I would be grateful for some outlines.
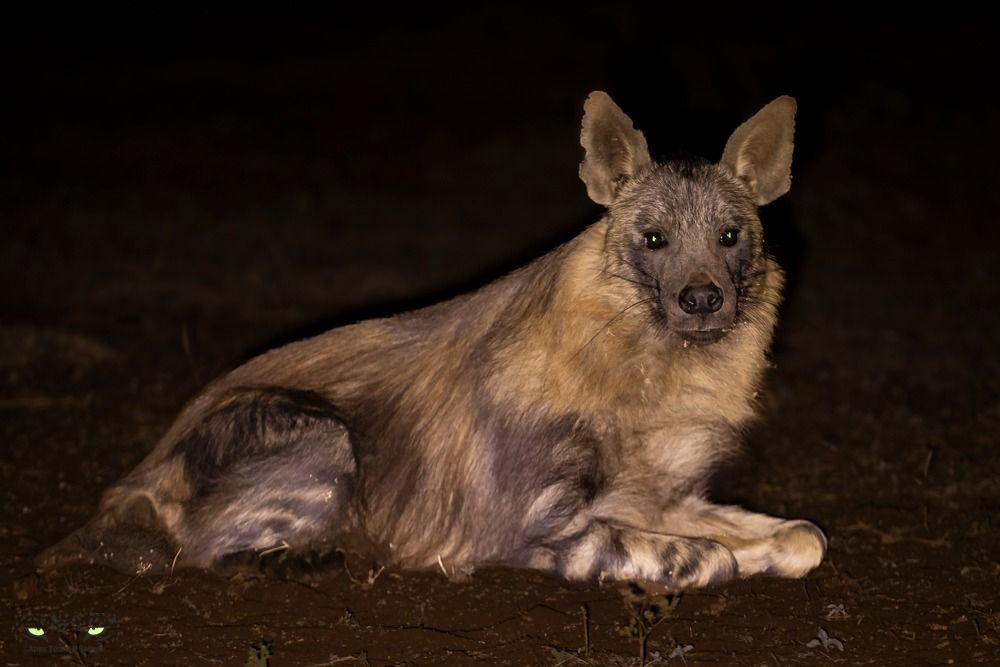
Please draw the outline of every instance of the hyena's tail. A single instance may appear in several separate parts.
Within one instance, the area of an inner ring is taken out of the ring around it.
[[[274,388],[238,388],[219,397],[177,439],[162,442],[152,456],[153,465],[144,465],[105,494],[99,514],[67,538],[39,555],[35,563],[43,570],[79,562],[104,564],[126,572],[161,571],[176,566],[212,567],[247,552],[263,553],[276,548],[300,552],[328,548],[333,538],[353,527],[351,504],[357,468],[347,429],[327,400],[314,392]]]

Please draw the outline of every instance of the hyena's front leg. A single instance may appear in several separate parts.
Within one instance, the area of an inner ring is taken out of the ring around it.
[[[712,540],[726,546],[737,559],[740,576],[764,574],[793,578],[803,577],[821,563],[827,548],[827,538],[816,525],[806,520],[788,520],[748,511],[739,507],[715,505],[693,495],[672,508],[663,516],[662,527],[669,532]]]
[[[546,551],[551,561],[548,565],[565,578],[572,580],[624,580],[654,583],[672,590],[702,587],[727,581],[737,576],[737,563],[732,553],[722,544],[708,539],[683,537],[653,533],[595,520],[570,536],[548,545]]]

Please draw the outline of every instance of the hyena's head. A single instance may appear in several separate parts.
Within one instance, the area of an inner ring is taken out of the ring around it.
[[[769,203],[789,190],[793,141],[795,102],[791,97],[778,97],[734,131],[718,164],[696,160],[656,163],[650,158],[644,136],[605,92],[593,92],[586,101],[581,140],[586,154],[579,171],[592,200],[609,208],[605,266],[609,276],[624,279],[662,327],[691,343],[708,344],[719,340],[764,299],[776,299],[778,294],[765,294],[764,274],[768,265],[757,207]]]

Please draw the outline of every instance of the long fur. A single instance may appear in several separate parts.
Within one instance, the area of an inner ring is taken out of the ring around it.
[[[607,214],[570,242],[474,293],[396,317],[361,322],[268,352],[212,383],[187,406],[147,459],[105,494],[98,517],[38,559],[43,568],[76,561],[103,562],[126,570],[175,564],[209,568],[240,552],[261,552],[282,544],[298,551],[325,551],[358,539],[388,563],[405,568],[446,568],[455,573],[488,563],[550,570],[572,579],[644,579],[683,589],[762,571],[799,577],[821,560],[826,540],[815,526],[712,505],[704,500],[706,478],[713,465],[732,451],[752,416],[777,313],[783,274],[764,249],[753,193],[727,166],[697,162],[656,164],[641,156],[618,162],[641,167],[624,178],[612,169],[591,170],[607,180],[595,188],[611,199]],[[732,284],[733,320],[711,344],[694,344],[675,332],[677,318],[666,305],[691,274],[690,262],[717,268]],[[695,248],[669,264],[657,263],[635,235],[652,221],[668,226],[674,245]],[[733,253],[697,250],[720,220],[738,220],[746,240]],[[611,123],[613,131],[632,131],[630,121]],[[645,140],[630,143],[644,152]]]

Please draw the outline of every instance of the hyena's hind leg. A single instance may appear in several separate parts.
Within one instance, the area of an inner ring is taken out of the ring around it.
[[[174,531],[185,565],[210,567],[243,552],[262,552],[278,548],[301,552],[330,548],[333,537],[354,527],[351,503],[355,483],[356,466],[348,431],[327,400],[311,392],[275,389],[251,389],[234,391],[224,407],[197,436],[177,445],[177,453],[184,456],[193,484],[192,495]]]
[[[155,571],[165,564],[209,568],[244,552],[261,552],[277,547],[298,552],[328,548],[333,537],[353,527],[351,503],[356,469],[348,432],[330,404],[312,392],[269,388],[234,389],[218,399],[174,442],[161,443],[156,464],[143,466],[107,493],[99,515],[76,533],[41,555],[38,563],[45,568],[71,561],[103,562],[124,571],[134,571],[136,554],[128,547],[148,535],[159,541],[140,540]],[[99,543],[96,559],[89,555]]]
[[[161,573],[169,570],[179,547],[164,530],[163,523],[150,497],[144,494],[126,494],[107,502],[112,492],[108,492],[98,514],[77,530],[36,557],[35,564],[42,572],[76,564],[105,565],[128,574]]]
[[[826,552],[827,540],[822,531],[814,524],[806,520],[788,520],[748,511],[740,507],[715,505],[697,496],[693,496],[686,499],[665,514],[662,521],[663,528],[673,533],[707,538],[725,545],[734,555],[739,565],[739,574],[744,577],[759,574],[796,578],[804,576],[820,564]]]
[[[732,553],[723,545],[708,539],[683,537],[654,533],[594,520],[584,528],[565,538],[549,543],[536,558],[536,563],[546,569],[552,569],[569,580],[612,580],[645,582],[676,591],[722,583],[737,576],[737,563]]]

